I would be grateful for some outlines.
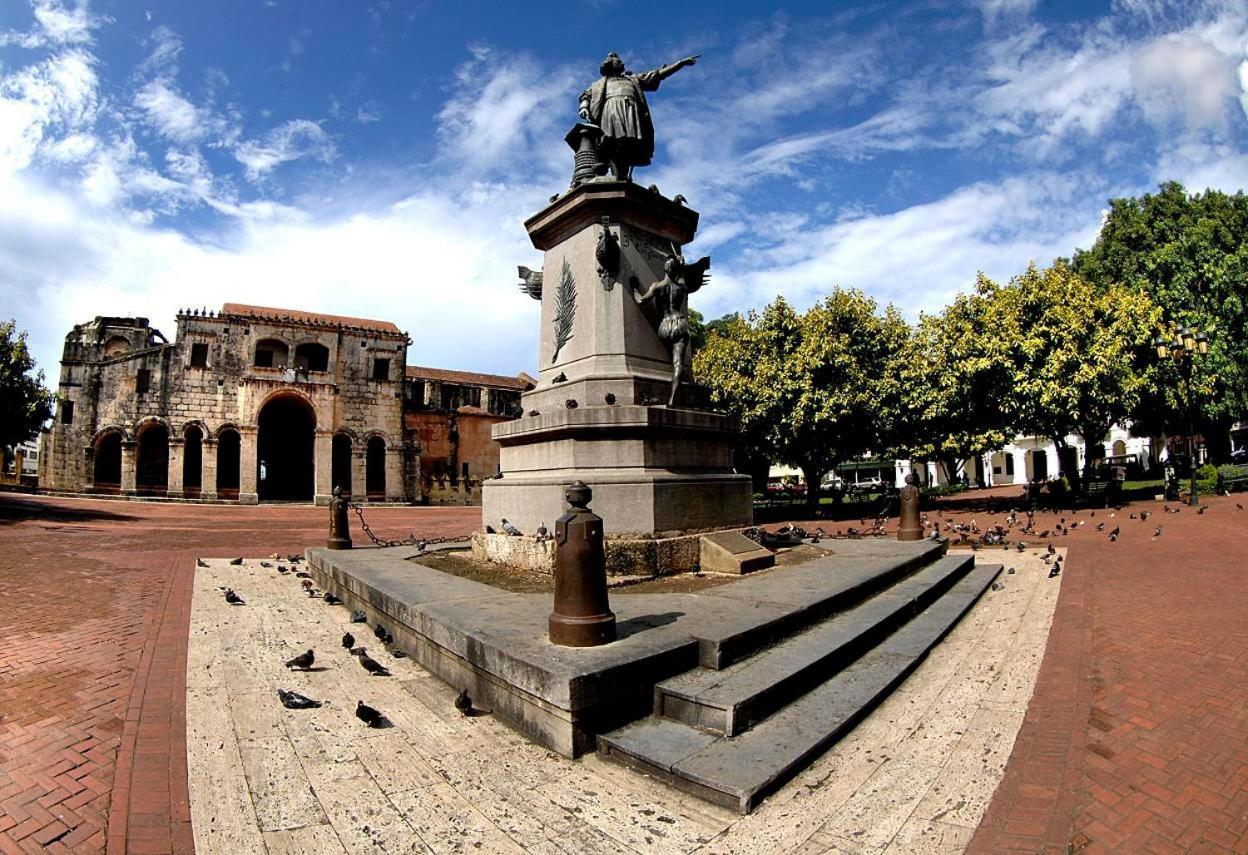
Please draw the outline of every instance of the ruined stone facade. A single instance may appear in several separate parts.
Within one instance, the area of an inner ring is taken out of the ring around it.
[[[493,425],[516,418],[522,413],[520,395],[535,385],[534,379],[523,372],[516,376],[495,375],[416,366],[408,366],[405,388],[404,424],[421,448],[419,477],[423,496],[433,504],[480,504],[481,482],[498,472],[500,449],[490,436]]]
[[[242,503],[285,500],[327,502],[336,483],[356,499],[399,501],[419,498],[418,451],[404,430],[402,404],[408,337],[392,323],[228,303],[218,312],[179,312],[175,341],[169,342],[143,318],[101,317],[75,327],[65,338],[56,414],[40,465],[40,486],[51,490],[236,500]]]

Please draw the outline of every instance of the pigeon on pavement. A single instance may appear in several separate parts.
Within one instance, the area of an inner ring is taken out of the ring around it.
[[[356,716],[370,728],[375,728],[379,727],[384,719],[384,716],[376,709],[367,705],[360,699],[357,704]]]
[[[472,710],[472,702],[466,688],[457,696],[454,703],[455,707],[462,715],[466,716],[470,714]]]
[[[235,593],[233,589],[227,588],[225,592],[225,601],[232,605],[245,605],[245,601]]]
[[[277,689],[277,692],[283,706],[289,709],[310,709],[322,707],[322,703],[292,690]]]
[[[349,632],[347,632],[343,635],[341,643],[343,648],[350,650],[355,645],[355,637]]]
[[[315,659],[315,655],[313,649],[308,649],[306,652],[295,657],[285,663],[285,667],[290,669],[297,668],[305,671],[311,668]]]

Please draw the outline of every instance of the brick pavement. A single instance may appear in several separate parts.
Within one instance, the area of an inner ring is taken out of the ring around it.
[[[0,614],[0,852],[189,852],[193,848],[186,783],[185,719],[185,662],[194,558],[199,555],[263,555],[296,551],[325,539],[326,510],[299,506],[232,507],[75,500],[0,494],[0,588],[6,603]],[[399,537],[413,529],[430,536],[464,533],[479,524],[479,508],[379,508],[367,513],[371,524],[382,536]]]
[[[1116,517],[1124,536],[1114,545],[1091,524],[1056,542],[1071,549],[1058,609],[1037,688],[1004,778],[970,848],[975,852],[1248,851],[1248,564],[1243,557],[1248,540],[1248,498],[1211,498],[1209,514],[1163,515],[1160,503],[1138,503]],[[324,510],[300,507],[238,508],[52,499],[0,494],[0,584],[8,606],[0,615],[0,852],[65,851],[190,851],[191,839],[186,791],[184,679],[190,584],[195,556],[294,551],[325,537]],[[476,509],[374,509],[368,517],[382,535],[463,533],[480,520]],[[1129,511],[1153,510],[1148,522],[1129,520]],[[988,515],[981,509],[964,512],[986,522]]]
[[[1063,586],[1038,684],[1004,778],[970,848],[974,852],[1248,852],[1248,558],[1248,500],[1248,496],[1210,497],[1205,516],[1185,506],[1179,515],[1160,513],[1161,502],[1135,503],[1107,525],[1121,524],[1122,536],[1116,544],[1091,524],[1056,542],[1070,549]],[[1131,511],[1152,510],[1148,521],[1130,520]],[[1153,537],[1154,525],[1162,525],[1161,537]]]

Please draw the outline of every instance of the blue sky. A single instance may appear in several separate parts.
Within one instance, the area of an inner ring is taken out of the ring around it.
[[[708,316],[763,306],[779,293],[805,307],[835,284],[858,287],[914,317],[972,286],[977,270],[1002,279],[1093,241],[1108,197],[1145,192],[1165,180],[1235,191],[1248,184],[1248,9],[1243,0],[919,0],[915,2],[677,3],[564,0],[558,3],[310,2],[275,0],[164,2],[10,0],[0,6],[0,314],[29,329],[37,358],[54,380],[61,341],[71,325],[99,314],[144,314],[171,335],[175,309],[240,301],[394,320],[412,335],[411,363],[509,373],[536,368],[537,305],[515,291],[515,264],[539,265],[520,223],[568,183],[572,158],[561,138],[575,117],[576,99],[609,49],[640,70],[702,52],[703,61],[671,78],[650,98],[659,140],[655,164],[635,177],[685,197],[703,216],[695,251],[713,255],[716,276],[693,302]]]

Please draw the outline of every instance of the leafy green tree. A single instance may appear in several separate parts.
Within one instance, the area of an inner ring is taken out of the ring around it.
[[[957,470],[965,459],[1003,446],[1009,437],[1008,400],[1013,378],[1010,361],[1010,343],[1001,326],[1000,287],[981,275],[973,294],[960,294],[938,315],[921,315],[910,339],[901,367],[901,406],[891,447],[898,457],[940,462],[950,480],[957,477]]]
[[[1211,352],[1195,361],[1191,387],[1203,420],[1198,427],[1205,435],[1217,460],[1229,454],[1228,431],[1232,424],[1248,415],[1248,199],[1242,191],[1232,195],[1213,190],[1190,196],[1180,183],[1164,183],[1156,194],[1110,200],[1110,210],[1096,243],[1088,250],[1075,254],[1074,269],[1102,288],[1114,282],[1148,295],[1159,308],[1166,331],[1188,325],[1208,332]],[[1158,364],[1155,357],[1141,355],[1148,381],[1132,416],[1140,429],[1152,433],[1188,433],[1188,402],[1182,370],[1172,364]]]
[[[35,364],[27,346],[27,332],[17,332],[15,321],[0,322],[0,448],[7,449],[33,438],[52,415],[53,396],[43,386],[44,376],[42,371],[35,371]]]
[[[739,416],[747,442],[759,455],[801,469],[808,487],[808,501],[816,503],[821,478],[839,463],[879,448],[890,433],[899,395],[898,364],[908,333],[906,323],[891,305],[879,314],[875,302],[859,291],[837,289],[804,313],[799,314],[781,297],[758,313],[722,319],[695,360],[697,374],[711,389],[714,403]]]
[[[997,293],[996,308],[1001,333],[1010,345],[1011,389],[1005,400],[1011,424],[1018,433],[1047,436],[1056,446],[1069,478],[1078,479],[1067,435],[1079,435],[1088,447],[1101,441],[1114,423],[1121,421],[1135,410],[1148,380],[1138,368],[1161,315],[1145,293],[1118,285],[1098,288],[1061,260],[1042,271],[1033,266]]]

